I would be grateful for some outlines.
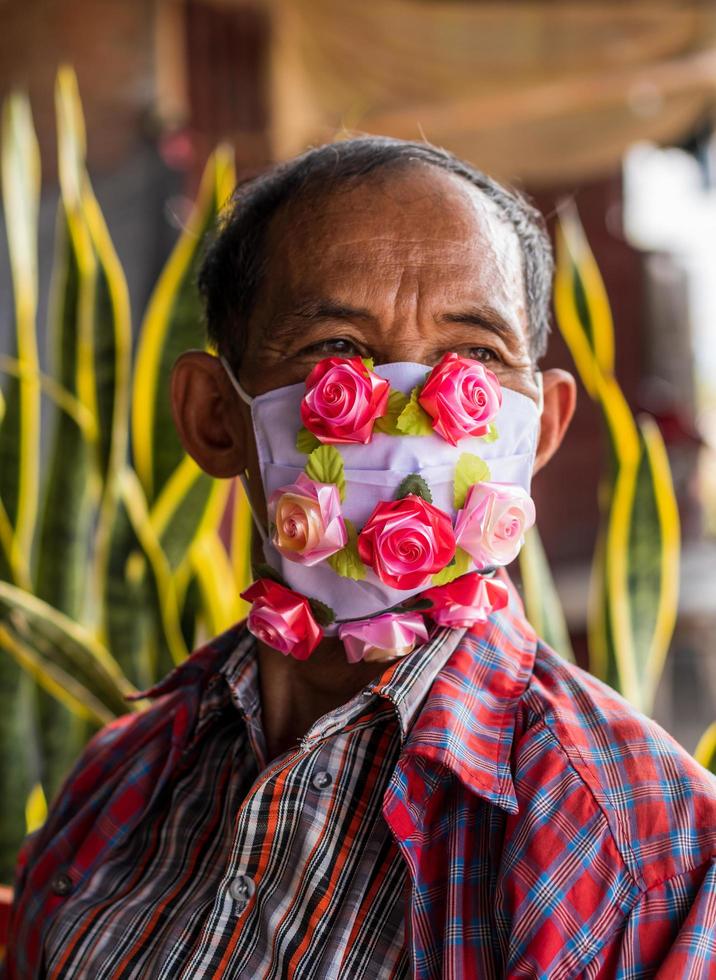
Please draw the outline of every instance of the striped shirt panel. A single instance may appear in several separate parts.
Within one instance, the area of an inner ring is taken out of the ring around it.
[[[48,978],[144,978],[197,980],[205,977],[400,978],[409,976],[410,965],[405,934],[406,866],[381,812],[383,797],[405,738],[433,680],[462,637],[462,631],[444,629],[345,704],[317,720],[295,748],[266,764],[254,640],[247,633],[211,681],[200,703],[195,729],[180,769],[136,829],[65,903],[50,927],[45,945],[45,970]],[[235,889],[248,878],[253,894],[246,900]]]

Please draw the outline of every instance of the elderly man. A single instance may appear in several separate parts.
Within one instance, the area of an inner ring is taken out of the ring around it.
[[[320,147],[237,188],[199,277],[211,342],[220,356],[188,351],[174,366],[172,394],[176,423],[187,452],[213,477],[244,479],[257,527],[250,617],[204,647],[148,693],[153,706],[110,724],[92,741],[54,804],[46,826],[26,843],[19,865],[7,976],[23,978],[281,978],[716,977],[716,790],[713,781],[668,736],[602,684],[558,658],[535,638],[504,571],[534,516],[528,481],[559,447],[574,408],[575,383],[565,371],[537,372],[548,329],[552,254],[537,213],[523,201],[471,167],[428,145],[367,138]]]

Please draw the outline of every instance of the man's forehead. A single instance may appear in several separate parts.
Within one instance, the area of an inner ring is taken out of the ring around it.
[[[501,271],[510,278],[521,271],[520,243],[512,225],[504,218],[497,205],[480,190],[462,178],[424,165],[376,174],[356,184],[340,186],[330,191],[305,194],[286,205],[272,220],[266,242],[268,263],[272,276],[303,277],[329,273],[345,274],[345,267],[375,266],[387,260],[418,268],[440,262],[445,273],[476,273],[479,269],[491,277]]]
[[[318,234],[335,233],[343,227],[360,223],[372,230],[378,229],[396,236],[420,227],[422,239],[431,234],[438,236],[447,228],[463,232],[465,237],[506,232],[517,240],[512,226],[505,220],[496,203],[477,187],[460,177],[431,166],[422,165],[371,174],[357,182],[343,183],[328,190],[309,188],[289,201],[274,218],[272,223],[280,233],[289,228],[298,233]]]

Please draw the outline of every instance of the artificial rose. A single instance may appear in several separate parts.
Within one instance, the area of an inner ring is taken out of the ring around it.
[[[508,589],[503,583],[483,576],[477,573],[470,573],[444,585],[427,590],[421,594],[420,598],[429,600],[434,605],[425,613],[438,625],[456,628],[471,627],[478,623],[484,623],[492,612],[505,607],[508,602]]]
[[[319,362],[306,379],[306,392],[300,406],[300,412],[303,425],[323,443],[368,443],[371,438],[375,420],[386,413],[390,389],[389,383],[367,368],[360,357],[343,358],[339,357],[328,357]]]
[[[478,569],[492,565],[506,565],[516,557],[522,545],[524,532],[535,523],[535,505],[524,489],[516,485],[484,482],[473,485],[468,492],[463,509],[458,512],[455,525],[455,535],[458,545],[471,556]]]
[[[428,583],[431,576],[449,564],[455,555],[455,539],[449,515],[416,495],[410,494],[400,500],[379,502],[358,537],[358,551],[361,559],[374,570],[383,583],[397,589],[414,589]]]
[[[272,540],[278,551],[289,560],[311,566],[334,554],[343,548],[347,542],[347,534],[343,518],[340,511],[340,498],[338,489],[335,485],[316,482],[301,473],[295,483],[278,489],[269,497],[269,519],[274,528]]]
[[[253,604],[246,621],[249,631],[260,640],[285,655],[290,655],[299,660],[307,659],[323,637],[323,631],[315,620],[308,599],[269,579],[258,579],[240,597]]]
[[[480,362],[448,352],[432,370],[418,397],[419,404],[431,418],[433,429],[453,446],[459,439],[469,436],[481,436],[488,433],[490,424],[500,409],[502,398],[501,387],[497,377]]]
[[[351,664],[362,660],[373,662],[380,662],[408,655],[414,648],[418,640],[427,641],[428,635],[423,617],[416,613],[387,613],[371,619],[356,621],[342,624],[339,629],[339,637],[344,645],[347,659]]]

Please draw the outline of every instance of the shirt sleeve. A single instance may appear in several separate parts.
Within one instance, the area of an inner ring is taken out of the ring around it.
[[[711,861],[692,870],[676,875],[648,888],[641,896],[627,918],[623,931],[603,948],[599,957],[583,975],[590,980],[632,980],[650,978],[662,980],[712,980],[716,975],[716,855]]]

